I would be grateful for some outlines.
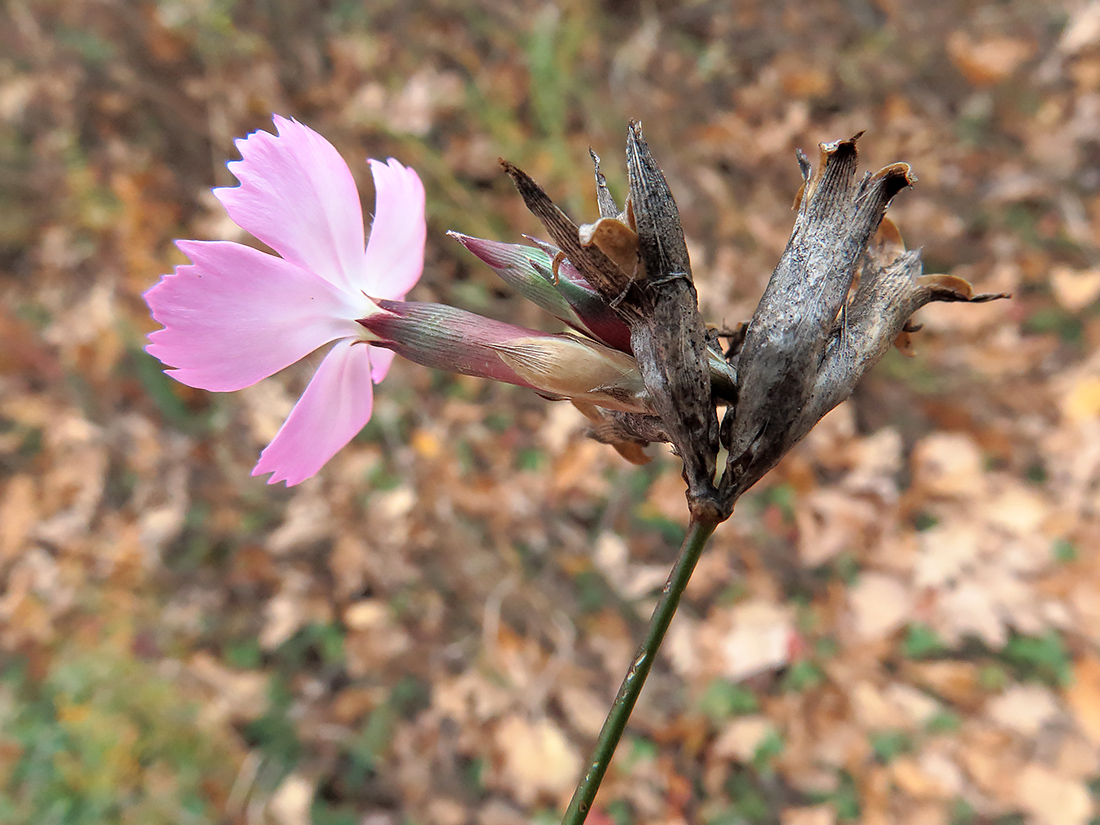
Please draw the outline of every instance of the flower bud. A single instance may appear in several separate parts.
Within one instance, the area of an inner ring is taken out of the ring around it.
[[[523,296],[571,327],[623,352],[630,352],[630,333],[628,328],[580,273],[554,246],[531,239],[538,247],[497,242],[450,232],[450,236],[495,270],[500,277]]]

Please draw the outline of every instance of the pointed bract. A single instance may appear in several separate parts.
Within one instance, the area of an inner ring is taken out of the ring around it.
[[[920,255],[918,251],[907,251],[885,265],[871,255],[864,263],[864,270],[843,324],[831,336],[814,381],[813,391],[792,428],[791,443],[797,442],[829,411],[850,396],[860,378],[884,355],[907,326],[913,313],[926,304],[938,301],[980,303],[1010,297],[1005,293],[975,295],[970,284],[961,278],[944,275],[922,275]]]

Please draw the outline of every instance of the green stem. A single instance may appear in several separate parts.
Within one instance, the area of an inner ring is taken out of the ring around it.
[[[601,731],[587,771],[577,787],[562,821],[562,825],[583,825],[644,684],[660,646],[703,549],[717,526],[717,521],[693,520],[650,621],[645,639],[635,655]]]

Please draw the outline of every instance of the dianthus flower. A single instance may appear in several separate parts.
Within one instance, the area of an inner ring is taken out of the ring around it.
[[[253,470],[253,475],[273,473],[269,481],[296,484],[313,475],[369,421],[373,405],[373,385],[385,377],[395,353],[370,345],[373,337],[358,321],[377,312],[378,299],[401,300],[422,275],[425,235],[424,188],[416,173],[395,161],[370,161],[376,192],[375,214],[367,244],[359,195],[349,168],[334,147],[313,130],[293,120],[275,116],[277,136],[260,130],[236,142],[242,160],[227,164],[241,185],[213,191],[235,223],[279,254],[273,255],[239,243],[224,241],[178,241],[178,246],[192,263],[178,267],[144,295],[155,319],[165,327],[151,334],[147,351],[171,368],[170,376],[189,386],[214,391],[237,391],[273,374],[326,345],[333,343],[303,394]]]
[[[370,161],[376,190],[376,211],[365,251],[361,206],[350,170],[330,143],[300,123],[276,116],[277,136],[261,131],[236,142],[243,159],[228,164],[241,186],[213,190],[232,219],[279,255],[229,241],[178,241],[191,263],[179,267],[145,294],[153,316],[165,328],[152,333],[147,351],[171,368],[168,374],[187,385],[213,391],[233,391],[252,385],[328,344],[333,344],[296,406],[252,472],[294,485],[313,475],[368,422],[373,408],[373,384],[383,380],[396,354],[426,366],[525,386],[550,399],[573,399],[590,418],[601,420],[592,405],[633,414],[651,412],[644,384],[629,349],[628,331],[566,261],[556,268],[548,251],[455,236],[518,290],[574,328],[577,334],[548,334],[438,304],[402,300],[422,274],[425,239],[424,189],[415,172],[394,161]]]

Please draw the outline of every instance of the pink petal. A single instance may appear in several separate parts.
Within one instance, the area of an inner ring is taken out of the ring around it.
[[[378,384],[385,378],[396,355],[395,351],[378,347],[373,347],[371,351],[372,372],[371,376],[374,383]]]
[[[276,116],[277,137],[261,130],[235,142],[243,158],[227,165],[240,182],[240,186],[213,190],[236,223],[286,258],[348,291],[357,293],[362,287],[364,236],[362,211],[357,188],[348,166],[333,146],[319,134],[296,121]]]
[[[422,275],[426,229],[424,212],[425,196],[423,185],[415,171],[391,159],[386,164],[376,160],[370,161],[376,192],[375,212],[365,256],[366,273],[363,290],[372,297],[401,300]]]
[[[291,487],[316,474],[327,461],[353,438],[371,418],[373,398],[371,375],[371,347],[345,339],[338,342],[327,355],[303,394],[272,442],[263,451],[252,475],[273,474],[268,483],[284,481]]]
[[[344,336],[358,337],[358,326],[353,319],[364,312],[351,297],[317,275],[277,257],[231,242],[179,241],[178,246],[194,263],[178,267],[144,294],[155,320],[166,327],[151,334],[146,351],[173,369],[168,374],[187,385],[214,391],[232,391],[251,385],[297,361],[324,344]]]

